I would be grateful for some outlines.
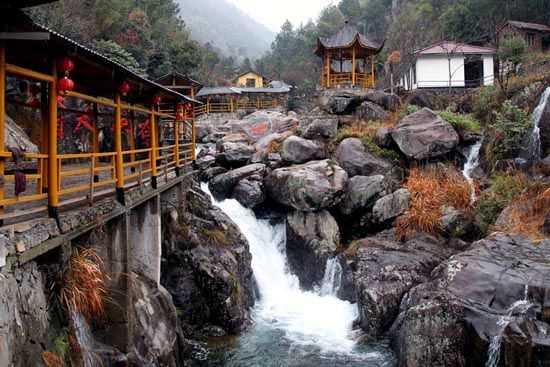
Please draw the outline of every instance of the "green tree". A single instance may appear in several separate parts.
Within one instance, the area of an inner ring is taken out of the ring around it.
[[[93,42],[93,47],[100,53],[106,56],[112,60],[119,63],[134,72],[138,74],[145,74],[145,70],[141,68],[139,64],[135,58],[128,52],[115,42],[110,40],[101,40]]]
[[[527,43],[522,37],[518,36],[513,36],[505,38],[500,46],[499,53],[501,59],[508,62],[512,63],[516,67],[523,59],[527,51],[528,47]]]

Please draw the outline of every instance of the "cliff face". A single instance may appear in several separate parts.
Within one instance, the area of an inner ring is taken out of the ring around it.
[[[254,305],[255,287],[251,266],[251,256],[247,242],[239,230],[222,211],[212,206],[210,199],[195,183],[186,193],[184,197],[165,200],[162,204],[163,222],[162,277],[161,282],[168,290],[174,299],[186,335],[193,337],[199,334],[200,330],[211,326],[220,327],[225,331],[231,333],[242,331],[250,322],[249,309]]]

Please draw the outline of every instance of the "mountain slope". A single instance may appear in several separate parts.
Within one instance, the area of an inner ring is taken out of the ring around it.
[[[256,58],[262,56],[269,47],[274,38],[275,34],[233,5],[223,0],[176,0],[181,9],[181,14],[187,25],[191,30],[193,38],[203,43],[210,42],[220,49],[226,55],[235,55],[242,59],[246,57]]]

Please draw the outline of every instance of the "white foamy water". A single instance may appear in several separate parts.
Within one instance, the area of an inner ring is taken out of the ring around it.
[[[525,285],[524,294],[524,298],[515,302],[507,309],[506,314],[502,316],[498,319],[497,324],[500,328],[498,333],[492,338],[488,350],[488,359],[485,366],[488,367],[498,367],[499,365],[502,340],[506,328],[513,319],[513,314],[515,311],[523,314],[530,308],[531,304],[528,299],[528,285]]]
[[[319,349],[321,353],[353,354],[357,335],[352,329],[352,325],[358,314],[357,306],[334,297],[335,285],[339,264],[335,261],[327,266],[332,274],[326,275],[330,285],[322,286],[321,289],[330,290],[329,295],[324,292],[308,292],[300,290],[298,279],[287,270],[285,247],[286,234],[284,224],[272,225],[267,221],[257,219],[252,211],[245,208],[234,199],[228,199],[221,202],[212,201],[236,223],[249,243],[252,256],[252,268],[259,287],[261,298],[255,307],[255,321],[283,331],[285,336],[291,344],[298,346],[312,346]],[[203,183],[202,190],[209,193],[207,185]],[[375,353],[368,353],[365,358],[373,357]]]
[[[462,173],[468,182],[470,186],[471,190],[470,198],[472,203],[474,203],[476,199],[476,194],[475,185],[473,180],[472,175],[474,171],[479,165],[479,155],[482,144],[482,140],[480,140],[471,146],[467,158],[467,160],[462,171]]]
[[[531,117],[534,123],[533,129],[529,138],[528,154],[528,158],[531,163],[536,165],[540,162],[541,156],[540,128],[540,122],[542,118],[543,113],[550,98],[550,87],[547,87],[542,95],[539,103],[533,112]]]

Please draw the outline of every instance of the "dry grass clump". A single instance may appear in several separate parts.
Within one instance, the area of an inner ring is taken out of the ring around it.
[[[512,233],[522,234],[532,239],[541,239],[547,237],[540,231],[545,222],[546,217],[550,209],[550,188],[546,185],[531,183],[508,208],[506,212],[507,216],[505,223],[495,227],[496,230]]]
[[[66,367],[66,365],[61,357],[56,354],[55,354],[51,352],[45,351],[43,352],[42,353],[42,358],[44,366],[45,367]]]
[[[94,247],[88,247],[79,249],[75,248],[72,253],[71,258],[66,262],[61,271],[59,282],[59,299],[60,303],[67,311],[73,309],[79,311],[89,323],[92,320],[101,320],[104,315],[105,301],[107,297],[107,284],[108,276],[101,270],[102,261],[99,255],[99,249]]]
[[[210,229],[204,228],[200,230],[200,237],[205,238],[207,241],[216,246],[222,247],[227,246],[228,242],[228,239],[226,235],[223,231],[215,229]]]
[[[266,151],[269,153],[276,153],[280,151],[282,149],[283,141],[279,141],[275,139],[275,140],[270,141],[266,147]]]
[[[427,169],[413,168],[410,172],[408,179],[404,186],[411,194],[411,201],[409,209],[397,219],[396,226],[398,235],[403,239],[411,239],[417,231],[421,231],[433,234],[439,234],[441,230],[440,226],[441,206],[451,206],[458,210],[465,210],[470,208],[470,198],[471,188],[460,172],[454,169],[448,168],[437,168]]]

